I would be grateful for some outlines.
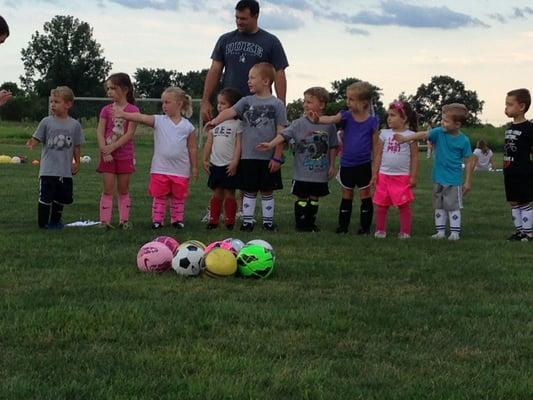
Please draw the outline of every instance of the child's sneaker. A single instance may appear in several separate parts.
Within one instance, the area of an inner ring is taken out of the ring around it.
[[[184,223],[180,221],[175,221],[177,222],[173,222],[172,225],[175,228],[179,230],[184,229],[185,227]]]
[[[357,231],[357,235],[364,235],[362,236],[370,235],[370,230],[364,229],[365,228],[361,228]]]
[[[240,230],[246,232],[252,232],[254,228],[254,224],[252,223],[247,223],[243,222],[241,225]]]
[[[96,226],[100,229],[112,230],[116,228],[111,224],[109,223],[100,222],[100,224]]]
[[[153,230],[155,230],[163,228],[163,224],[159,222],[153,222],[152,227]]]
[[[380,239],[386,238],[386,232],[384,231],[377,231],[374,233],[374,237]]]
[[[449,241],[456,241],[460,239],[459,233],[457,232],[451,232],[448,238]]]
[[[275,231],[277,226],[272,223],[263,223],[263,229],[269,231]]]
[[[506,240],[511,241],[521,241],[523,240],[525,236],[522,232],[518,231],[517,231]]]
[[[128,221],[125,221],[119,224],[119,228],[123,230],[131,230],[133,228],[132,223]]]
[[[402,240],[409,239],[410,239],[411,235],[406,233],[400,232],[398,235],[398,239]]]
[[[208,230],[213,230],[218,228],[218,225],[216,224],[211,224],[211,223],[207,225],[206,228]]]
[[[234,228],[234,224],[227,224],[226,226],[227,230],[232,231]]]
[[[530,236],[526,234],[523,234],[523,238],[522,236],[521,242],[526,242],[533,241],[533,236]]]
[[[441,240],[446,238],[445,233],[443,232],[437,232],[431,236],[431,239],[437,240]]]
[[[347,227],[343,227],[339,226],[340,227],[337,227],[335,232],[338,234],[346,234],[348,233],[348,229]]]
[[[56,223],[51,223],[47,224],[46,229],[55,230],[60,230],[64,228],[64,224],[60,222]]]

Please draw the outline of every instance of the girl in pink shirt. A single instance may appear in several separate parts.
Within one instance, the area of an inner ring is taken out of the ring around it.
[[[134,171],[134,148],[133,139],[137,124],[129,122],[122,118],[113,116],[113,107],[126,112],[136,112],[140,111],[135,105],[132,82],[126,73],[117,73],[112,75],[106,80],[105,87],[107,95],[114,102],[105,106],[100,113],[100,118],[97,129],[97,137],[100,153],[100,159],[97,171],[101,173],[103,178],[103,191],[100,202],[100,221],[103,226],[111,228],[111,223],[113,203],[113,195],[116,189],[118,193],[119,225],[122,229],[131,229],[132,227],[129,217],[131,203],[129,188],[131,176]]]

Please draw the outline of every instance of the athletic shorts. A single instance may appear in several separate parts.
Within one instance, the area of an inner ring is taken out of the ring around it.
[[[237,173],[238,179],[238,188],[246,192],[269,192],[275,190],[279,190],[283,188],[281,176],[281,170],[271,173],[269,169],[269,160],[247,159],[240,160]]]
[[[410,175],[390,175],[379,173],[377,179],[375,192],[373,196],[373,200],[374,204],[382,206],[400,206],[413,201],[414,197],[410,184]]]
[[[433,204],[434,209],[441,209],[447,211],[455,211],[459,210],[463,208],[462,195],[462,186],[447,185],[443,185],[436,183],[434,183],[432,192]]]
[[[227,166],[215,166],[211,164],[210,167],[210,172],[207,184],[210,189],[214,190],[218,188],[221,188],[229,190],[235,190],[237,187],[237,175],[231,176],[227,175]]]
[[[291,193],[299,198],[303,198],[306,199],[310,197],[323,197],[329,194],[328,182],[309,182],[305,181],[293,180],[292,183]]]
[[[54,202],[65,205],[68,204],[72,204],[73,200],[73,179],[68,177],[46,176],[41,176],[39,179],[39,202],[48,205]]]
[[[151,173],[148,189],[150,196],[155,197],[162,197],[171,196],[180,199],[187,199],[189,192],[188,188],[189,184],[189,180],[188,178],[170,175]]]
[[[339,171],[337,175],[337,179],[343,188],[348,189],[355,189],[355,187],[359,188],[360,190],[369,187],[372,176],[372,171],[371,162],[364,164],[352,167],[345,167],[341,166]]]
[[[504,182],[506,197],[507,201],[511,202],[515,202],[519,204],[523,204],[528,203],[533,201],[533,175],[527,174],[504,174]]]
[[[132,174],[135,170],[134,163],[133,159],[121,160],[116,160],[114,159],[110,162],[105,162],[101,156],[99,163],[97,167],[97,172],[102,173],[125,174]]]

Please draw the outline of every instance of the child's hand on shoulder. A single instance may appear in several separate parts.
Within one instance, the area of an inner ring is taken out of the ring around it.
[[[260,143],[256,146],[256,150],[261,151],[267,151],[272,149],[273,147],[271,146],[269,142],[264,142]]]
[[[320,116],[316,111],[310,110],[307,113],[307,118],[308,116],[309,120],[316,124],[319,122],[319,118]]]
[[[213,119],[209,121],[204,125],[204,131],[208,131],[215,127],[217,124],[215,123],[215,119]]]
[[[124,119],[125,113],[118,105],[114,104],[113,105],[111,110],[112,118],[116,119],[120,118]]]
[[[401,144],[405,143],[409,141],[409,138],[403,135],[398,133],[394,133],[393,137],[395,141],[396,141],[400,144]]]

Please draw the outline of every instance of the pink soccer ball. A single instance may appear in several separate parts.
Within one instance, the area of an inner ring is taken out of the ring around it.
[[[172,264],[173,254],[171,250],[164,244],[160,242],[153,241],[143,245],[140,249],[137,255],[137,265],[139,270],[143,272],[163,272],[170,269]]]
[[[174,256],[178,252],[179,242],[175,239],[169,236],[160,236],[156,238],[155,237],[154,242],[159,242],[165,244],[171,251]]]
[[[215,248],[220,248],[222,243],[222,241],[214,241],[207,245],[205,249],[205,254],[209,253],[209,252]]]

